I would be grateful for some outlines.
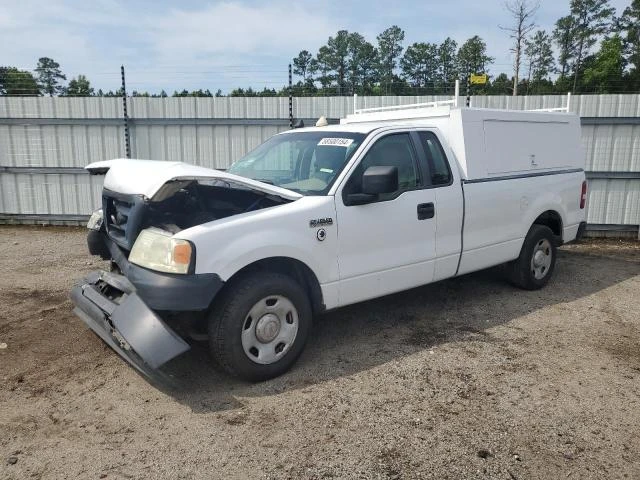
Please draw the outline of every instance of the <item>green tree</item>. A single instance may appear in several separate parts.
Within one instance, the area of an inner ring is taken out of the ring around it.
[[[40,90],[34,77],[30,72],[18,69],[14,67],[0,67],[0,95],[40,95]]]
[[[374,46],[358,33],[350,33],[348,40],[348,82],[353,93],[369,93],[377,79],[378,52]]]
[[[448,37],[438,46],[438,59],[439,63],[438,70],[438,80],[446,84],[457,78],[458,73],[456,52],[457,50],[457,43],[456,41]]]
[[[400,63],[404,78],[408,80],[413,87],[417,87],[424,88],[430,85],[433,92],[433,88],[438,78],[439,68],[438,44],[421,42],[412,44],[407,48],[403,57],[401,58]]]
[[[584,71],[583,78],[583,82],[586,88],[595,93],[615,93],[622,83],[623,73],[625,64],[623,56],[623,42],[620,36],[616,35],[611,38],[603,40],[600,50],[598,51],[590,65]]]
[[[331,55],[330,49],[326,45],[319,48],[316,58],[316,64],[317,68],[316,72],[317,76],[316,79],[324,90],[330,87],[334,79]]]
[[[378,43],[379,65],[379,80],[382,85],[388,87],[390,84],[392,86],[395,80],[394,75],[398,60],[402,54],[403,48],[402,43],[405,37],[405,33],[400,27],[393,25],[385,30],[376,37]]]
[[[293,59],[293,64],[294,66],[293,73],[302,77],[304,83],[306,82],[309,76],[313,75],[316,67],[314,58],[312,54],[306,50],[302,50],[297,57]]]
[[[52,97],[55,94],[59,94],[64,92],[64,87],[60,82],[62,80],[66,80],[66,76],[61,71],[59,63],[48,57],[41,57],[35,69],[36,75],[37,73],[38,82],[43,94],[47,94]]]
[[[590,50],[596,42],[599,36],[607,32],[611,25],[615,10],[609,6],[608,0],[571,0],[571,15],[574,19],[575,31],[575,61],[573,65],[573,90],[575,93],[578,83],[579,76],[584,58],[589,54]]]
[[[507,74],[501,72],[491,83],[488,89],[490,94],[501,95],[506,95],[511,93],[512,85],[512,80],[508,78]]]
[[[627,63],[632,66],[632,70],[636,73],[640,74],[640,0],[633,0],[630,6],[626,7],[618,22],[618,29],[623,39],[624,52]]]
[[[461,75],[463,79],[467,78],[473,73],[486,73],[488,65],[492,63],[494,59],[486,54],[486,44],[480,37],[476,35],[465,42],[458,51],[457,60]]]
[[[94,95],[94,90],[91,86],[89,81],[85,75],[78,75],[78,77],[70,80],[68,85],[64,92],[65,95],[70,96],[90,96]]]
[[[510,50],[514,55],[513,96],[518,95],[518,85],[520,78],[520,68],[521,68],[524,44],[529,34],[535,27],[535,23],[533,19],[539,7],[539,3],[529,3],[529,0],[510,0],[505,3],[505,7],[509,13],[513,23],[509,27],[499,27],[508,32],[513,44]]]
[[[551,37],[543,30],[538,30],[535,34],[525,41],[525,54],[527,59],[529,71],[528,75],[529,89],[528,93],[532,93],[540,85],[542,81],[547,79],[554,71],[554,65],[555,63],[553,54]]]
[[[320,48],[316,58],[318,71],[321,73],[318,79],[325,89],[335,82],[339,94],[345,94],[347,91],[347,84],[349,48],[349,32],[345,30],[339,30],[335,37],[329,37],[326,45]]]
[[[552,35],[558,48],[558,62],[560,66],[560,79],[564,79],[571,70],[571,65],[576,55],[576,40],[577,34],[575,20],[572,16],[564,16],[557,20]]]

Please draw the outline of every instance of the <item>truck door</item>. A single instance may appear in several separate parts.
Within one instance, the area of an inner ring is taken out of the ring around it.
[[[434,274],[437,205],[436,193],[425,176],[420,160],[424,155],[417,132],[395,131],[380,136],[368,149],[337,191],[335,196],[338,232],[338,260],[340,273],[339,298],[340,305],[345,305],[406,289],[431,282]],[[395,166],[398,170],[399,185],[397,191],[379,195],[377,199],[365,205],[349,205],[347,198],[348,194],[361,192],[362,175],[369,166]]]

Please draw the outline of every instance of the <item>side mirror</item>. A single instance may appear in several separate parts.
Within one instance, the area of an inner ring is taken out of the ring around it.
[[[362,177],[362,193],[352,193],[347,196],[345,205],[361,205],[373,202],[377,200],[379,194],[390,193],[398,190],[398,169],[394,166],[372,166],[367,168]]]
[[[362,193],[369,194],[375,195],[394,192],[398,189],[398,169],[394,166],[370,166],[364,173],[362,179]]]

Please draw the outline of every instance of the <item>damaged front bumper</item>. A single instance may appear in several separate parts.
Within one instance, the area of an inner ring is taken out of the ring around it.
[[[190,349],[189,345],[163,322],[145,303],[138,294],[134,285],[124,276],[104,271],[96,271],[87,276],[81,283],[72,289],[71,298],[75,306],[74,311],[102,340],[139,371],[150,377],[157,368],[173,358]]]

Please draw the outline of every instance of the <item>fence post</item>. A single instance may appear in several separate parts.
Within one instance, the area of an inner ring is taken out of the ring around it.
[[[123,112],[124,122],[125,144],[125,152],[126,158],[131,158],[130,142],[129,127],[129,120],[127,110],[127,100],[126,91],[125,74],[125,70],[123,65],[121,65],[122,91]]]
[[[288,88],[289,100],[289,127],[293,129],[293,108],[292,85],[292,66],[290,63],[288,66],[288,78],[289,84]]]

